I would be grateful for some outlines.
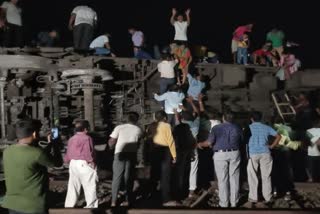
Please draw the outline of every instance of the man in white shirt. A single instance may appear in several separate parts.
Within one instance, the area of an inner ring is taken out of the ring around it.
[[[111,49],[109,37],[111,37],[110,34],[106,33],[106,34],[100,36],[93,40],[90,45],[90,49],[94,49],[95,51],[95,55],[99,55],[99,56],[103,55],[107,55],[111,54],[111,56],[115,57],[115,56],[111,51]]]
[[[0,29],[3,28],[5,33],[4,38],[4,46],[7,47],[22,47],[23,40],[22,23],[21,12],[22,12],[21,8],[18,7],[18,0],[11,0],[9,1],[5,1],[1,6],[1,8],[4,14],[0,14],[6,19],[4,23],[0,24]]]
[[[152,59],[152,58],[149,53],[142,49],[145,47],[145,42],[144,33],[141,31],[140,31],[133,27],[130,27],[128,30],[129,34],[133,35],[132,36],[131,38],[133,45],[134,56],[139,59]]]
[[[141,129],[136,125],[139,119],[139,115],[135,112],[131,112],[128,116],[128,123],[120,125],[115,128],[110,136],[109,145],[111,147],[115,146],[115,153],[113,165],[112,193],[112,202],[111,206],[114,207],[116,206],[118,193],[123,179],[124,177],[124,182],[126,190],[126,201],[121,205],[126,206],[132,201],[131,195],[133,186],[133,168],[134,170],[137,155],[138,143],[142,135]]]
[[[95,11],[91,8],[87,6],[78,6],[73,9],[69,21],[69,30],[73,30],[74,42],[74,48],[77,50],[88,50],[93,37],[94,27],[96,25],[97,19],[97,15]]]
[[[187,29],[190,24],[190,11],[192,10],[188,9],[185,13],[186,17],[186,20],[185,20],[183,15],[181,14],[177,15],[177,11],[174,7],[172,10],[172,14],[170,20],[171,24],[174,26],[175,30],[175,34],[174,41],[177,42],[184,42],[184,43],[188,41],[187,34]]]
[[[176,80],[175,79],[175,72],[174,68],[178,61],[173,59],[172,59],[171,55],[167,54],[163,54],[162,57],[163,60],[157,65],[158,69],[158,70],[160,73],[160,94],[163,94],[168,90],[169,86],[175,84]]]

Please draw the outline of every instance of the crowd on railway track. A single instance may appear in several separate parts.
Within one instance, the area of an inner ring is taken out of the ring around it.
[[[190,9],[180,14],[173,8],[170,23],[175,29],[175,38],[169,48],[161,53],[162,61],[157,65],[161,76],[159,93],[154,93],[154,99],[159,102],[160,111],[154,112],[154,122],[145,129],[139,126],[139,114],[135,112],[128,113],[126,122],[115,127],[108,139],[108,149],[114,150],[111,207],[134,205],[133,184],[139,144],[144,144],[143,164],[149,164],[151,168],[149,184],[145,187],[152,197],[159,191],[163,206],[176,206],[183,200],[194,195],[200,188],[207,188],[211,180],[216,179],[218,183],[219,206],[223,208],[239,206],[239,194],[241,183],[247,181],[249,185],[248,203],[257,203],[261,200],[258,186],[261,182],[263,201],[267,206],[272,204],[275,197],[283,197],[289,201],[294,193],[294,177],[293,173],[294,163],[306,166],[305,171],[310,182],[320,182],[320,108],[319,97],[310,99],[309,94],[301,93],[292,103],[298,115],[290,122],[276,116],[270,121],[264,122],[262,113],[253,110],[247,117],[247,126],[239,125],[235,114],[227,109],[223,113],[206,106],[206,85],[202,75],[192,68],[192,55],[188,45],[187,29],[191,22]],[[9,213],[45,213],[47,209],[46,204],[46,197],[48,181],[47,167],[61,166],[63,162],[69,166],[69,176],[68,189],[65,201],[65,208],[74,208],[83,188],[86,201],[86,208],[97,208],[99,203],[97,196],[98,169],[93,140],[90,136],[90,126],[87,120],[74,120],[74,134],[68,141],[66,154],[62,159],[57,139],[52,133],[48,134],[49,145],[45,150],[34,145],[38,139],[39,124],[34,120],[22,118],[16,125],[17,144],[8,147],[3,154],[3,159],[6,187],[6,194],[2,206],[9,209]],[[110,34],[105,34],[93,39],[94,27],[97,20],[97,13],[88,6],[78,6],[72,11],[69,22],[69,29],[73,31],[74,39],[74,49],[79,50],[90,50],[96,55],[116,55],[114,49],[110,44]],[[280,67],[276,77],[283,81],[288,79],[298,70],[300,63],[290,51],[285,49],[284,34],[281,30],[273,29],[268,33],[266,42],[261,49],[253,52],[252,63],[262,65]],[[18,0],[12,0],[2,4],[1,8],[7,18],[0,18],[0,27],[5,31],[5,46],[20,45],[22,41],[21,34],[21,10],[17,6]],[[231,49],[235,63],[248,65],[249,34],[253,28],[252,24],[237,27],[233,34]],[[132,36],[132,49],[135,57],[141,59],[149,59],[153,57],[144,50],[144,33],[131,26],[128,31]],[[38,45],[52,46],[59,35],[55,30],[38,34]],[[204,59],[210,62],[217,62],[216,56],[209,51],[205,51]],[[121,189],[124,193],[124,199],[120,201],[118,196]]]

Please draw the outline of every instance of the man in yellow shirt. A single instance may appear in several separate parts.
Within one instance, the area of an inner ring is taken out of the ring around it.
[[[163,206],[174,206],[177,204],[173,201],[171,201],[170,193],[171,191],[170,182],[171,184],[171,164],[176,164],[176,149],[175,144],[172,133],[171,127],[169,123],[167,123],[167,114],[163,111],[158,111],[155,115],[156,122],[155,125],[155,131],[153,139],[151,162],[152,167],[151,172],[151,180],[153,181],[153,185],[156,185],[157,178],[160,177],[160,181],[161,191]],[[160,172],[160,175],[157,174]]]

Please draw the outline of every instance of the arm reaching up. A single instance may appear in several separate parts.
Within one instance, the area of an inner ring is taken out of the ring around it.
[[[190,25],[190,20],[191,22],[190,15],[191,9],[188,9],[185,13],[186,15],[188,26]]]
[[[170,19],[170,23],[173,25],[175,22],[175,17],[177,13],[176,9],[174,7],[172,10],[172,14]]]

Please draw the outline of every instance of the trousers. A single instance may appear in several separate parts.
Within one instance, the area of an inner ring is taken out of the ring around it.
[[[5,31],[4,32],[4,46],[7,47],[22,47],[23,45],[23,31],[22,26],[20,26],[13,24],[8,23]]]
[[[94,54],[100,56],[102,56],[107,55],[111,53],[109,49],[101,47],[99,48],[95,48],[95,50]]]
[[[117,198],[119,190],[121,186],[123,179],[124,183],[126,192],[126,200],[130,202],[132,201],[131,194],[132,196],[133,182],[133,172],[135,164],[136,157],[136,153],[132,152],[133,153],[119,153],[115,154],[113,164],[113,169],[112,190],[112,203],[116,203]]]
[[[236,207],[239,200],[239,194],[240,172],[240,151],[233,151],[231,152],[216,152],[214,155],[214,163],[216,175],[217,175],[219,192],[219,205],[222,207],[228,207],[230,202],[232,207]]]
[[[162,198],[162,202],[165,203],[171,200],[171,160],[172,160],[169,148],[167,147],[158,146],[154,146],[152,150],[151,165],[151,179],[153,190],[151,191],[156,191],[156,186],[157,180],[161,179],[160,180],[160,185]]]
[[[195,160],[191,161],[190,173],[189,178],[189,190],[192,191],[196,190],[197,186],[198,167],[199,159],[198,155],[198,151],[196,148],[194,151],[194,159]]]
[[[96,189],[96,185],[98,180],[97,171],[90,166],[86,161],[82,160],[71,160],[69,167],[69,178],[67,196],[66,195],[65,206],[67,208],[71,208],[75,206],[77,201],[80,194],[81,186],[83,187],[86,203],[86,208],[98,208],[98,201]]]
[[[248,62],[248,50],[249,49],[245,48],[238,47],[237,54],[237,62],[238,64],[242,64],[246,65]]]
[[[273,160],[270,154],[264,153],[266,154],[259,154],[251,155],[251,156],[248,162],[247,169],[248,176],[249,192],[249,200],[255,202],[259,201],[258,200],[258,186],[259,182],[257,173],[258,171],[259,166],[260,168],[262,183],[262,193],[264,198],[267,202],[271,200],[272,194],[271,174],[272,170]]]
[[[78,50],[88,50],[93,37],[93,26],[89,24],[83,23],[75,26],[73,31],[74,43],[74,48]]]
[[[163,94],[168,91],[169,86],[174,85],[175,83],[175,78],[160,78],[160,94]]]

